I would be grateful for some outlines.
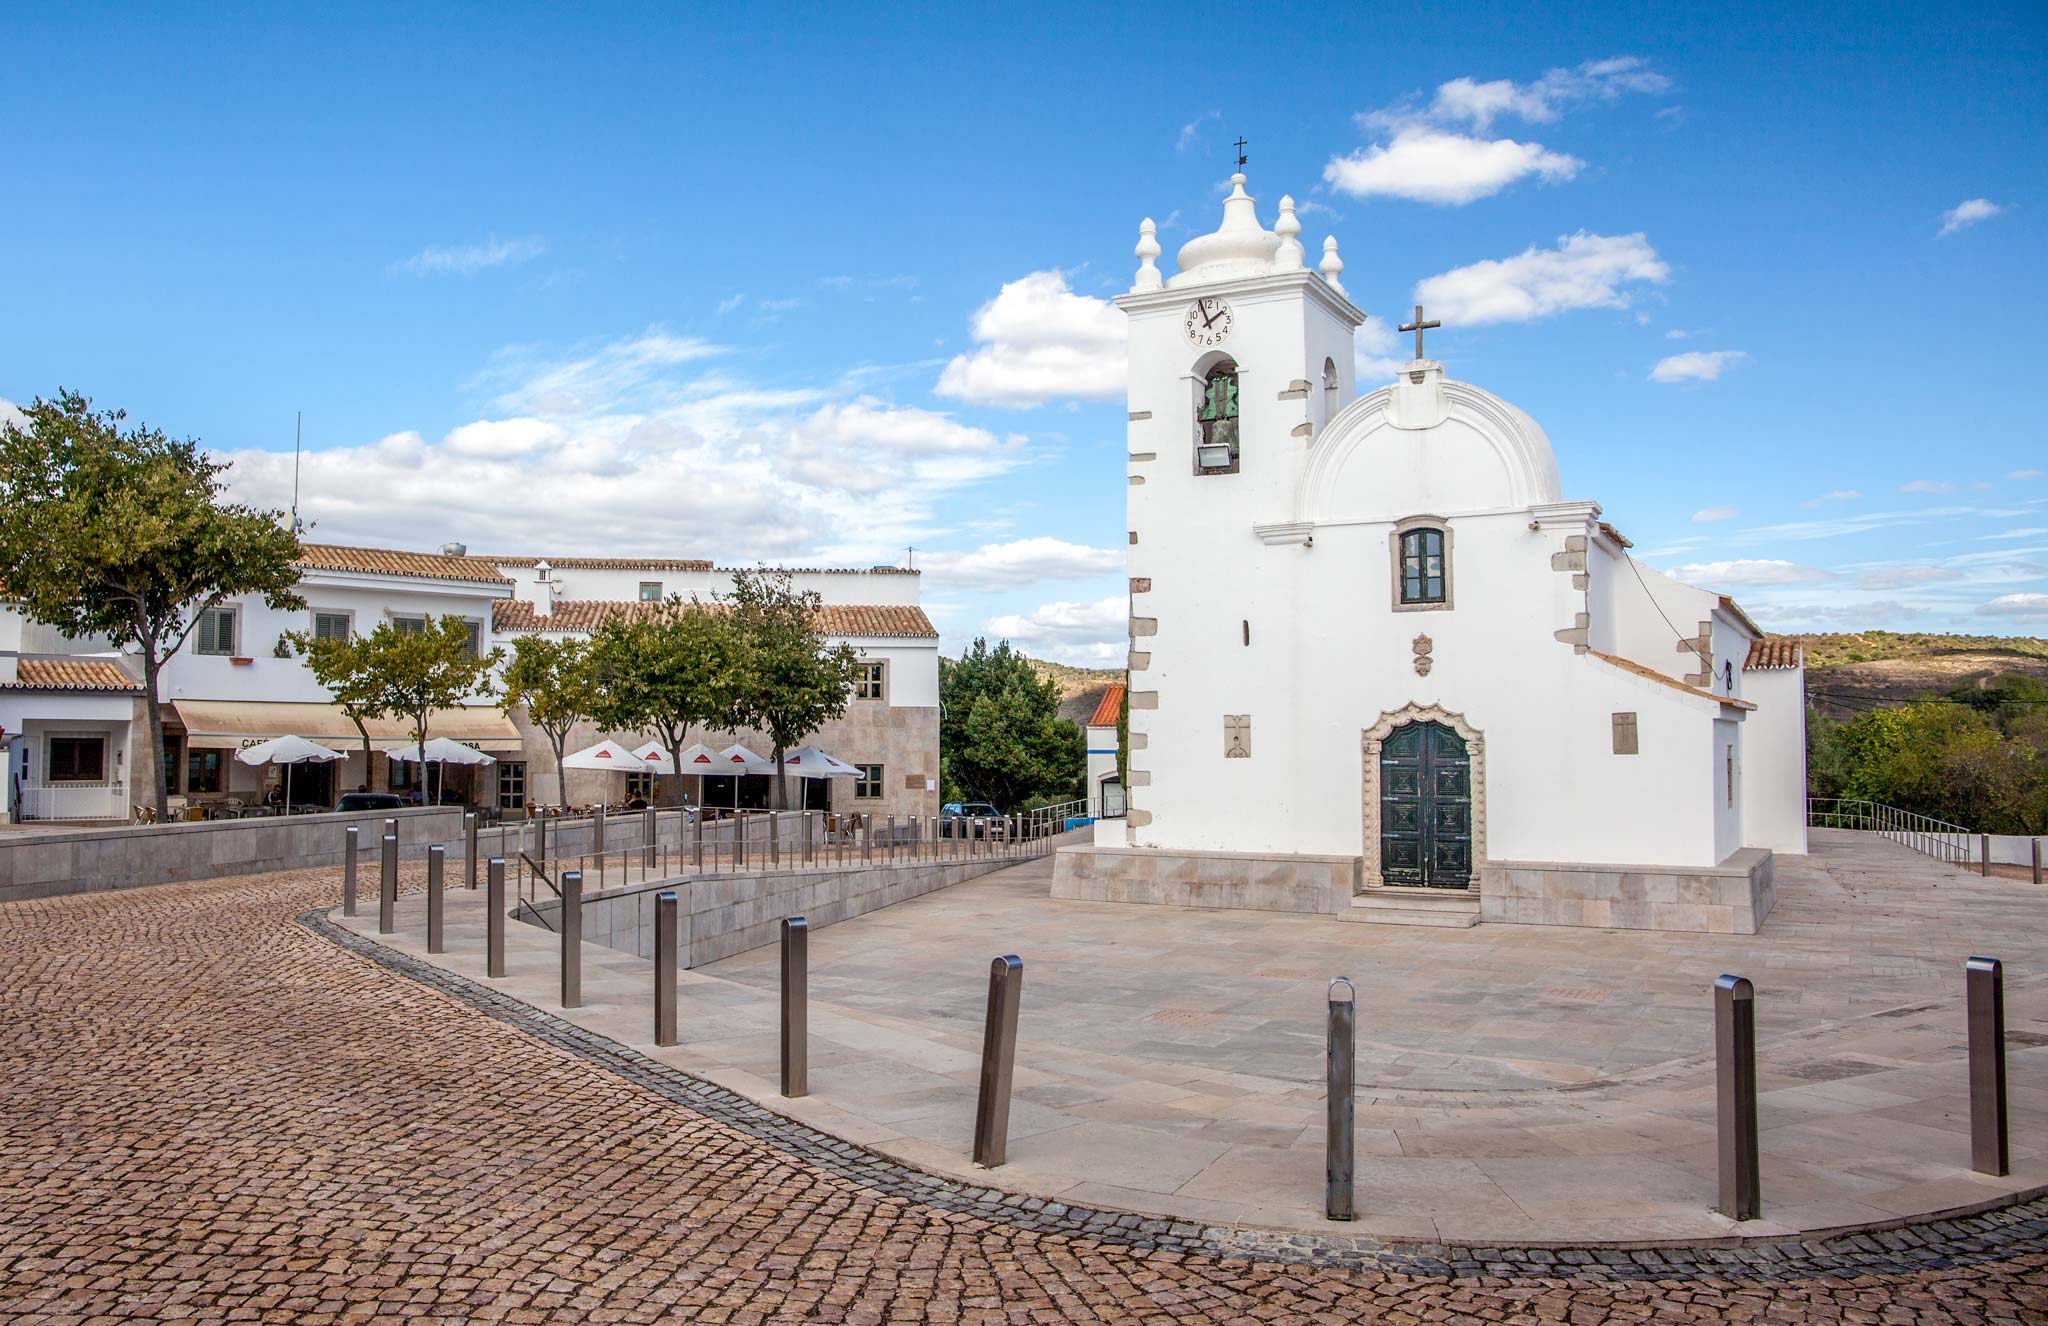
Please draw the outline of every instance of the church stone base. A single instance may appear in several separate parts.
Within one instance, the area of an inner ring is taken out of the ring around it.
[[[1481,868],[1480,921],[1751,935],[1758,932],[1775,903],[1774,860],[1768,848],[1744,848],[1712,868],[1491,861]]]
[[[1056,852],[1052,896],[1063,899],[1333,915],[1349,902],[1359,883],[1362,859],[1354,856],[1270,855],[1082,845],[1061,848]]]
[[[1767,849],[1749,848],[1710,868],[1498,861],[1483,864],[1477,889],[1478,921],[1755,935],[1775,903],[1773,856]],[[1363,857],[1185,851],[1106,845],[1076,845],[1057,851],[1051,893],[1057,899],[1282,912],[1376,919],[1355,914],[1354,897],[1419,891],[1362,889]]]

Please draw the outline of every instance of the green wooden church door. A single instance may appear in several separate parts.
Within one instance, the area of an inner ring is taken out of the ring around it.
[[[1382,744],[1380,764],[1381,871],[1385,884],[1415,887],[1468,888],[1471,880],[1471,808],[1470,759],[1464,743],[1455,731],[1436,723],[1411,723],[1396,730]]]

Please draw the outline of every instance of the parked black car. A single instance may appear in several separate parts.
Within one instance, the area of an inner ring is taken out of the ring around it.
[[[387,811],[404,808],[407,804],[403,798],[396,794],[387,792],[351,792],[343,795],[334,807],[337,812]]]
[[[940,818],[942,836],[947,838],[970,837],[982,838],[988,836],[988,825],[984,823],[976,826],[975,821],[1002,819],[1002,814],[992,804],[983,802],[967,803],[947,803],[943,805]]]

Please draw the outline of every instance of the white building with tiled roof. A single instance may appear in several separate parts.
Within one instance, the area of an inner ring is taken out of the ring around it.
[[[1565,498],[1550,441],[1530,415],[1424,358],[1418,309],[1416,356],[1376,390],[1356,390],[1354,333],[1365,317],[1345,295],[1334,236],[1312,271],[1291,199],[1267,231],[1237,175],[1218,231],[1188,240],[1170,279],[1158,269],[1156,228],[1141,226],[1135,286],[1115,301],[1129,318],[1128,568],[1130,575],[1128,814],[1101,822],[1095,847],[1061,851],[1054,890],[1064,896],[1325,912],[1345,919],[1464,925],[1487,921],[1753,932],[1772,906],[1773,851],[1804,850],[1802,707],[1795,661],[1783,682],[1747,666],[1762,633],[1734,601],[1644,568],[1594,501]]]
[[[346,761],[294,772],[294,800],[325,806],[350,789],[413,791],[409,769],[382,754],[404,744],[409,728],[399,719],[370,720],[371,757],[364,758],[362,735],[286,643],[287,635],[342,636],[451,614],[470,622],[478,649],[498,647],[530,633],[587,635],[608,613],[637,611],[670,595],[707,600],[730,587],[733,573],[702,559],[478,556],[454,544],[438,553],[307,543],[298,588],[305,610],[273,611],[257,596],[242,596],[207,610],[161,673],[168,787],[182,805],[200,808],[262,799],[266,774],[232,761],[235,750],[289,732],[349,753]],[[99,642],[73,642],[0,606],[0,749],[8,758],[6,802],[16,819],[118,819],[154,799],[138,670]],[[796,584],[821,594],[820,630],[860,651],[866,668],[846,715],[813,737],[813,743],[864,769],[862,778],[803,788],[816,806],[910,815],[932,815],[938,808],[937,632],[918,604],[917,574],[885,566],[861,571],[797,570]],[[450,782],[474,803],[516,814],[555,791],[553,751],[524,719],[482,698],[432,716],[430,731],[482,749],[497,761],[471,780],[456,774]],[[686,782],[692,800],[746,806],[766,804],[766,778]],[[567,792],[572,803],[619,802],[629,791],[613,774],[570,772]],[[716,748],[740,739],[767,753],[756,733],[698,733]],[[638,747],[649,734],[583,731],[571,747],[609,735]]]

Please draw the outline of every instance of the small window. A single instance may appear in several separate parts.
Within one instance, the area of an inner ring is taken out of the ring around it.
[[[1401,604],[1444,604],[1447,600],[1447,578],[1444,531],[1423,526],[1400,534],[1399,592]]]
[[[481,654],[481,641],[482,629],[480,621],[469,620],[464,623],[467,633],[466,654],[473,659]]]
[[[868,800],[879,799],[883,796],[884,766],[877,764],[861,764],[856,766],[860,771],[860,776],[855,785],[855,798],[859,800]]]
[[[229,656],[235,654],[237,614],[235,608],[218,607],[207,609],[201,613],[194,633],[196,637],[195,652],[201,655]]]
[[[167,794],[175,794],[181,790],[177,772],[182,765],[183,747],[183,738],[167,733],[164,738],[163,762],[161,767],[164,786]]]
[[[416,771],[423,767],[410,761],[387,760],[387,785],[390,790],[396,792],[409,790],[418,785],[419,779]]]
[[[1239,399],[1239,380],[1236,365],[1226,360],[1210,370],[1204,381],[1198,410],[1195,467],[1197,475],[1238,473],[1240,448]]]
[[[638,596],[640,602],[660,602],[663,598],[663,587],[662,582],[644,581],[638,584]]]
[[[505,810],[523,810],[526,805],[526,764],[519,761],[500,761],[497,767],[497,803],[499,808]]]
[[[48,739],[47,782],[102,782],[106,780],[105,760],[106,742],[102,736],[53,736]]]
[[[636,799],[651,802],[654,796],[654,774],[643,770],[627,772],[625,789],[627,800],[631,801]]]
[[[1322,420],[1325,428],[1337,412],[1338,388],[1338,374],[1333,360],[1326,359],[1323,369],[1322,382],[1324,399]]]
[[[317,640],[331,640],[345,641],[351,636],[352,614],[345,612],[316,611],[313,615],[313,637]]]
[[[886,662],[873,661],[860,664],[854,688],[855,698],[865,700],[882,700],[886,698],[885,685]]]
[[[191,793],[216,793],[222,791],[223,752],[216,749],[192,749],[187,752],[186,767],[186,792]]]
[[[390,620],[395,632],[402,635],[424,634],[426,630],[426,619],[422,616],[407,616],[393,615]]]

